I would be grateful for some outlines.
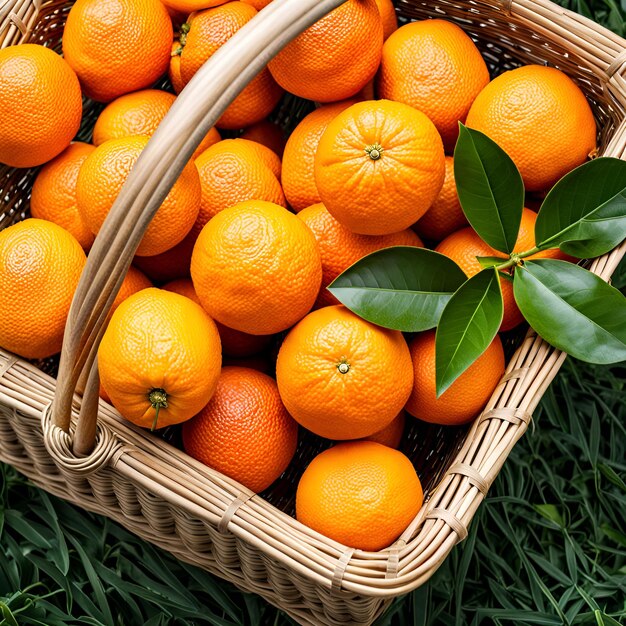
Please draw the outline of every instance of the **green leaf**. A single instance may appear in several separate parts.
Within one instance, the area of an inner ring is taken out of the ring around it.
[[[536,332],[550,344],[585,362],[605,364],[626,360],[626,300],[622,294],[595,275],[580,267],[564,261],[546,259],[528,262],[523,266],[516,269],[514,277],[514,297],[523,315]]]
[[[454,171],[458,195],[463,211],[471,225],[481,238],[492,247],[502,252],[511,253],[516,243],[524,204],[524,187],[520,173],[511,159],[495,142],[479,131],[468,128],[460,123],[460,131],[454,154]]]
[[[579,258],[592,258],[610,251],[626,237],[626,161],[605,157],[593,160],[578,167],[561,179],[547,195],[541,207],[535,226],[535,235],[538,247],[543,249],[558,246],[566,253]]]
[[[503,302],[498,273],[494,268],[483,270],[465,282],[455,293],[443,311],[436,334],[436,379],[437,397],[441,396],[450,386],[487,348],[497,333],[503,317]]]
[[[534,505],[533,508],[541,515],[545,518],[555,523],[558,527],[563,528],[565,527],[564,521],[558,509],[555,505],[551,504],[541,504],[539,505]]]
[[[442,311],[455,291],[466,279],[465,273],[450,259],[439,253],[427,249],[404,246],[397,246],[374,252],[355,263],[332,282],[328,289],[341,303],[364,319],[384,327],[407,332],[415,332],[430,329],[437,325]]]
[[[494,256],[476,256],[476,258],[482,268],[487,268],[507,262],[507,258]]]

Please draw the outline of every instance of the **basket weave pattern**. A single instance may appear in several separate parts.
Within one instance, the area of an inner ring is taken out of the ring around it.
[[[54,425],[49,417],[57,381],[43,371],[50,363],[34,365],[0,350],[0,460],[9,463],[47,491],[116,520],[136,534],[189,561],[266,598],[303,624],[370,624],[394,597],[408,592],[428,580],[456,543],[466,537],[469,523],[513,446],[527,429],[533,411],[566,356],[529,331],[510,359],[505,375],[482,415],[467,429],[450,430],[412,425],[404,450],[414,462],[425,484],[426,503],[416,518],[393,546],[378,553],[355,551],[315,533],[292,518],[293,494],[297,478],[321,443],[313,438],[300,447],[292,466],[269,492],[260,496],[194,460],[170,444],[123,421],[112,407],[100,402],[94,451],[85,457],[74,454],[71,435]],[[599,154],[626,159],[626,41],[582,17],[562,9],[546,0],[395,0],[401,18],[442,17],[456,22],[474,38],[494,73],[524,63],[548,63],[563,70],[579,84],[591,102],[601,130]],[[26,41],[40,42],[59,50],[62,26],[72,1],[11,0],[0,7],[0,43],[2,47]],[[35,172],[0,167],[0,229],[27,216],[30,189]],[[626,251],[626,243],[588,266],[607,281]],[[86,101],[81,137],[86,139],[100,106]],[[279,114],[286,124],[298,117],[298,104],[288,100]],[[81,401],[75,396],[71,424],[75,424]]]

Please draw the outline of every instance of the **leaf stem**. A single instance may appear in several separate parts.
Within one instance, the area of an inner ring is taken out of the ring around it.
[[[540,252],[540,248],[535,246],[531,249],[524,252],[512,254],[510,259],[501,264],[495,266],[498,271],[504,270],[515,265],[518,265],[520,260],[527,257]]]

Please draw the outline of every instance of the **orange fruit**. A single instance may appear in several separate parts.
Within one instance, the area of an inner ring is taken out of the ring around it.
[[[228,0],[161,0],[165,6],[175,11],[188,14],[197,11],[217,6],[223,4]]]
[[[341,224],[330,214],[322,203],[318,203],[300,211],[298,215],[313,233],[318,243],[321,256],[323,274],[321,287],[316,303],[318,307],[338,303],[338,301],[326,288],[336,277],[353,264],[366,255],[383,248],[397,245],[423,247],[420,239],[412,230],[408,229],[387,235],[369,236],[354,233]]]
[[[223,367],[216,390],[211,400],[198,415],[184,425],[182,431],[184,449],[189,455],[258,493],[269,487],[288,466],[296,450],[298,433],[297,424],[288,413],[281,401],[275,381],[267,375],[253,369],[238,367]]]
[[[398,29],[397,17],[392,0],[375,0],[381,17],[383,28],[383,40],[387,40],[390,35]]]
[[[464,214],[457,194],[455,178],[453,157],[445,156],[445,175],[443,187],[432,205],[414,226],[415,230],[425,239],[438,242],[457,230],[468,225],[468,221]]]
[[[500,339],[497,335],[479,358],[437,399],[436,390],[435,330],[417,334],[409,345],[414,371],[414,381],[412,393],[405,407],[411,415],[427,422],[445,425],[459,425],[467,423],[476,417],[484,407],[504,374],[505,366],[504,350]]]
[[[160,428],[185,421],[200,411],[211,398],[216,388],[221,366],[221,351],[218,331],[213,321],[198,304],[180,295],[150,287],[137,293],[122,302],[110,319],[98,350],[98,365],[102,384],[116,409],[128,420],[142,427]]]
[[[164,91],[153,89],[149,89],[121,96],[109,104],[100,114],[95,124],[93,134],[93,142],[95,146],[99,146],[106,141],[136,135],[152,136],[176,99],[174,95]],[[217,129],[211,128],[194,153],[193,160],[210,146],[220,141],[221,137]]]
[[[409,459],[403,453],[369,440],[339,444],[319,454],[309,465],[303,474],[297,487],[296,502],[296,519],[316,531],[340,543],[360,550],[377,551],[387,547],[398,538],[417,514],[423,502],[423,493],[420,481]]]
[[[163,285],[162,289],[184,296],[192,300],[201,306],[201,303],[194,289],[192,281],[188,278],[181,278],[169,282]],[[222,344],[222,352],[224,348]]]
[[[73,296],[86,260],[84,251],[72,235],[57,224],[32,217],[0,231],[0,283],[2,287],[2,296],[0,300],[0,346],[25,358],[46,358],[60,351],[67,317]]]
[[[250,5],[256,9],[258,11],[259,11],[265,7],[269,4],[270,4],[271,0],[242,0],[246,3]]]
[[[422,216],[432,204],[442,188],[445,171],[445,157],[441,139],[433,123],[422,113],[405,104],[385,100],[356,103],[342,112],[330,122],[320,139],[315,158],[315,181],[322,201],[333,216],[353,232],[369,235],[385,235],[408,228]]]
[[[121,95],[150,86],[165,73],[169,65],[173,35],[172,22],[163,4],[158,0],[76,0],[67,16],[63,33],[63,55],[78,76],[85,96],[101,102],[109,102]]]
[[[33,44],[22,44],[8,47],[0,51],[0,162],[13,167],[25,168],[40,165],[52,159],[66,149],[80,128],[82,112],[82,100],[79,82],[73,70],[64,59],[48,48]]]
[[[181,278],[188,278],[190,275],[190,269],[191,257],[195,240],[187,236],[178,244],[160,254],[148,257],[142,256],[135,256],[133,260],[133,264],[143,271],[150,279],[156,282],[162,283],[175,280]]]
[[[379,96],[410,105],[426,114],[434,123],[441,135],[447,152],[453,151],[458,135],[458,121],[464,122],[471,105],[484,86],[489,82],[489,73],[485,62],[472,40],[455,24],[438,18],[408,23],[400,28],[385,42],[377,85]]]
[[[355,94],[374,77],[380,62],[383,38],[382,22],[375,0],[347,0],[344,4],[333,10],[294,39],[268,63],[268,67],[277,83],[287,91],[300,97],[320,102],[331,102],[346,99]]]
[[[320,198],[314,178],[314,162],[319,140],[330,122],[341,112],[351,105],[354,101],[345,101],[322,106],[309,114],[298,124],[289,137],[285,146],[282,163],[282,175],[281,180],[285,196],[291,207],[297,212],[313,204],[320,202]]]
[[[112,139],[97,147],[82,165],[78,176],[77,187],[78,210],[83,220],[95,235],[97,234],[137,159],[150,138],[143,136],[132,136],[119,139]],[[179,243],[191,229],[198,215],[201,193],[200,179],[196,167],[190,161],[184,169],[179,178],[157,212],[147,229],[137,251],[140,256],[149,256],[159,254]]]
[[[504,73],[496,78],[478,95],[467,116],[467,125],[486,134],[507,152],[518,167],[527,191],[547,190],[569,171],[583,163],[596,147],[596,126],[592,111],[582,91],[566,74],[554,68],[536,65],[528,65]]]
[[[412,368],[408,348],[402,333],[379,327],[360,318],[342,306],[328,306],[310,313],[289,332],[280,349],[277,361],[277,380],[282,399],[291,415],[303,426],[318,435],[331,439],[342,440],[366,437],[384,428],[396,417],[408,399],[412,385]]]
[[[77,208],[76,187],[79,169],[88,156],[93,152],[94,146],[85,143],[77,142],[71,144],[59,155],[45,165],[38,174],[33,184],[31,202],[31,217],[49,220],[64,228],[73,235],[84,250],[89,250],[94,240],[94,235],[81,218]]]
[[[176,94],[180,94],[186,84],[183,82],[180,69],[180,55],[182,51],[182,47],[179,40],[175,40],[172,45],[169,65],[168,70],[168,77]]]
[[[262,120],[244,129],[241,139],[247,139],[264,145],[271,149],[281,159],[285,148],[286,140],[283,130],[278,125],[266,120]]]
[[[238,149],[248,153],[251,159],[260,161],[268,167],[280,182],[282,166],[281,160],[275,152],[263,144],[258,142],[240,137],[242,138],[226,140],[228,142],[234,142]]]
[[[148,288],[153,287],[153,285],[149,278],[142,272],[131,264],[111,308],[110,315],[118,308],[120,304],[132,295]]]
[[[368,441],[372,441],[392,448],[397,449],[400,445],[404,431],[406,419],[406,415],[404,411],[401,411],[387,426],[364,439]]]
[[[186,85],[204,63],[210,57],[243,26],[257,14],[256,9],[242,2],[232,1],[220,6],[193,14],[188,21],[189,29],[182,46],[180,66],[182,80]],[[266,67],[252,80],[227,108],[216,124],[219,128],[236,129],[248,126],[267,117],[275,107],[284,92],[276,83]]]
[[[313,307],[321,282],[322,273],[320,255],[314,236],[301,220],[284,208],[269,202],[254,200],[240,203],[222,211],[210,220],[199,235],[192,255],[191,274],[195,289],[205,310],[214,318],[228,327],[255,335],[268,335],[285,330],[300,320]]]

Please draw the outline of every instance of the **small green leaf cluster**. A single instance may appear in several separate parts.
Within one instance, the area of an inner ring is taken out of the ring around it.
[[[521,222],[525,193],[522,177],[511,158],[494,142],[482,133],[460,124],[460,133],[454,154],[454,167],[457,190],[463,211],[473,229],[489,246],[509,257],[478,257],[483,269],[469,280],[454,261],[434,251],[400,246],[385,249],[368,255],[343,272],[328,288],[336,298],[359,316],[381,326],[407,332],[416,332],[436,328],[436,391],[440,396],[487,348],[498,332],[503,316],[503,302],[500,279],[512,280],[515,300],[527,322],[548,343],[586,362],[604,364],[626,360],[626,300],[620,292],[581,266],[567,261],[527,258],[541,251],[558,248],[575,259],[589,259],[608,253],[626,238],[626,160],[602,157],[589,161],[564,176],[544,198],[535,225],[536,248],[513,253]]]

